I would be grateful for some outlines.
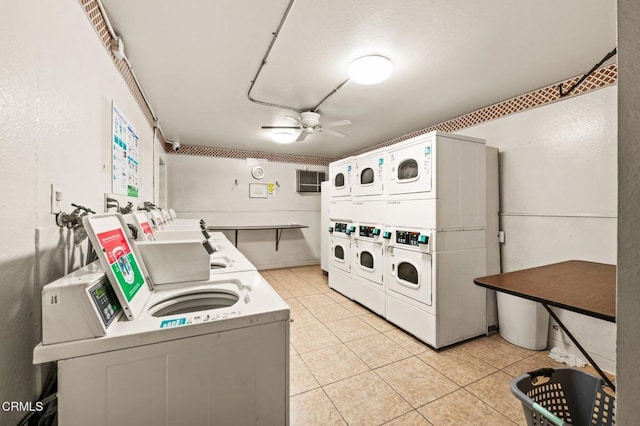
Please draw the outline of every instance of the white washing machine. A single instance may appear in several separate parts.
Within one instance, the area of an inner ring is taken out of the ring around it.
[[[485,145],[484,140],[437,132],[432,132],[402,142],[388,149],[388,170],[385,187],[387,199],[384,224],[391,225],[431,228],[441,230],[477,227],[484,228],[486,221],[486,176]]]
[[[202,223],[199,219],[174,219],[168,210],[164,209],[159,210],[157,209],[153,209],[148,212],[153,224],[157,230],[197,230],[201,229]]]
[[[387,251],[385,270],[386,302],[386,318],[435,348],[440,348],[487,332],[486,291],[473,284],[473,278],[482,275],[486,267],[486,250],[484,246],[484,230],[438,232],[428,229],[394,227],[390,232],[390,239]]]
[[[288,424],[289,308],[256,271],[225,275],[210,281],[154,288],[136,247],[127,237],[122,220],[113,214],[85,217],[85,228],[98,251],[101,265],[94,263],[44,287],[42,297],[43,323],[43,342],[34,349],[34,363],[58,362],[58,422],[65,425],[220,424]]]
[[[352,245],[352,275],[353,299],[357,301],[379,315],[384,316],[385,310],[384,264],[385,264],[382,226],[378,224],[358,223]]]
[[[142,211],[135,211],[128,217],[141,232],[142,241],[136,242],[143,258],[155,275],[153,278],[156,284],[171,283],[179,281],[205,279],[206,277],[197,274],[200,265],[205,265],[199,261],[206,251],[209,258],[210,274],[215,274],[255,270],[255,266],[222,234],[211,237],[203,242],[204,237],[202,231],[155,231],[148,220],[147,212]]]
[[[148,215],[151,221],[151,223],[155,230],[165,230],[167,229],[166,224],[164,217],[159,211],[155,210],[150,210],[149,212],[148,210]]]
[[[151,241],[169,240],[192,239],[211,239],[209,233],[201,228],[196,223],[182,229],[174,230],[168,230],[164,224],[164,217],[156,212],[147,212],[143,210],[138,210],[124,216],[126,222],[133,225],[143,233],[137,238],[138,240]]]
[[[352,251],[352,240],[355,227],[352,222],[340,221],[332,221],[328,231],[330,235],[329,278],[328,276],[329,287],[352,299],[353,299],[353,288],[351,271]]]
[[[386,177],[386,159],[385,148],[371,152],[355,157],[352,162],[355,172],[352,182],[353,218],[362,221],[376,223],[381,223],[385,220],[384,211],[385,207],[384,184]]]

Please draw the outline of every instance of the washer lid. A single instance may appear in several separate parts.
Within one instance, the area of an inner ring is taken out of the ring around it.
[[[147,270],[135,245],[130,239],[122,216],[118,214],[106,214],[102,215],[84,216],[83,223],[85,229],[116,295],[128,319],[132,320],[139,316],[152,294],[152,285]]]
[[[149,217],[145,211],[138,210],[133,212],[131,216],[133,217],[135,223],[138,228],[143,234],[140,239],[143,239],[149,241],[156,241],[157,238],[149,221]]]

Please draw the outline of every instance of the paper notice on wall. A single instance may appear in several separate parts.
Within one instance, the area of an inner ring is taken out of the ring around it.
[[[139,189],[139,138],[134,128],[117,108],[113,102],[112,111],[112,191],[115,194],[137,197]]]
[[[275,183],[267,183],[267,189],[268,195],[274,195],[275,193]]]

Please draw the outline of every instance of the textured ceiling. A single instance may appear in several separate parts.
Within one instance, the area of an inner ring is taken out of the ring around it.
[[[304,110],[311,108],[346,78],[346,68],[353,59],[366,54],[380,54],[391,58],[395,71],[387,81],[370,87],[350,82],[320,106],[321,122],[348,119],[354,124],[337,129],[350,135],[343,139],[324,133],[310,135],[305,141],[287,145],[275,144],[261,125],[292,125],[285,117],[290,111],[253,104],[246,97],[250,84],[290,1],[280,0],[185,0],[179,1],[159,0],[102,0],[115,31],[123,38],[127,55],[168,139],[187,144],[327,157],[341,156],[572,76],[584,73],[616,45],[616,2],[597,0],[542,0],[534,2],[498,0],[472,1],[384,0],[296,0],[251,95],[256,99]]]

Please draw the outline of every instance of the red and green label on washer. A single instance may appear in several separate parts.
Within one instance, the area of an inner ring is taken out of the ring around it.
[[[97,235],[98,240],[102,249],[105,253],[115,278],[127,301],[131,301],[144,283],[144,279],[139,266],[121,229],[115,229]]]

